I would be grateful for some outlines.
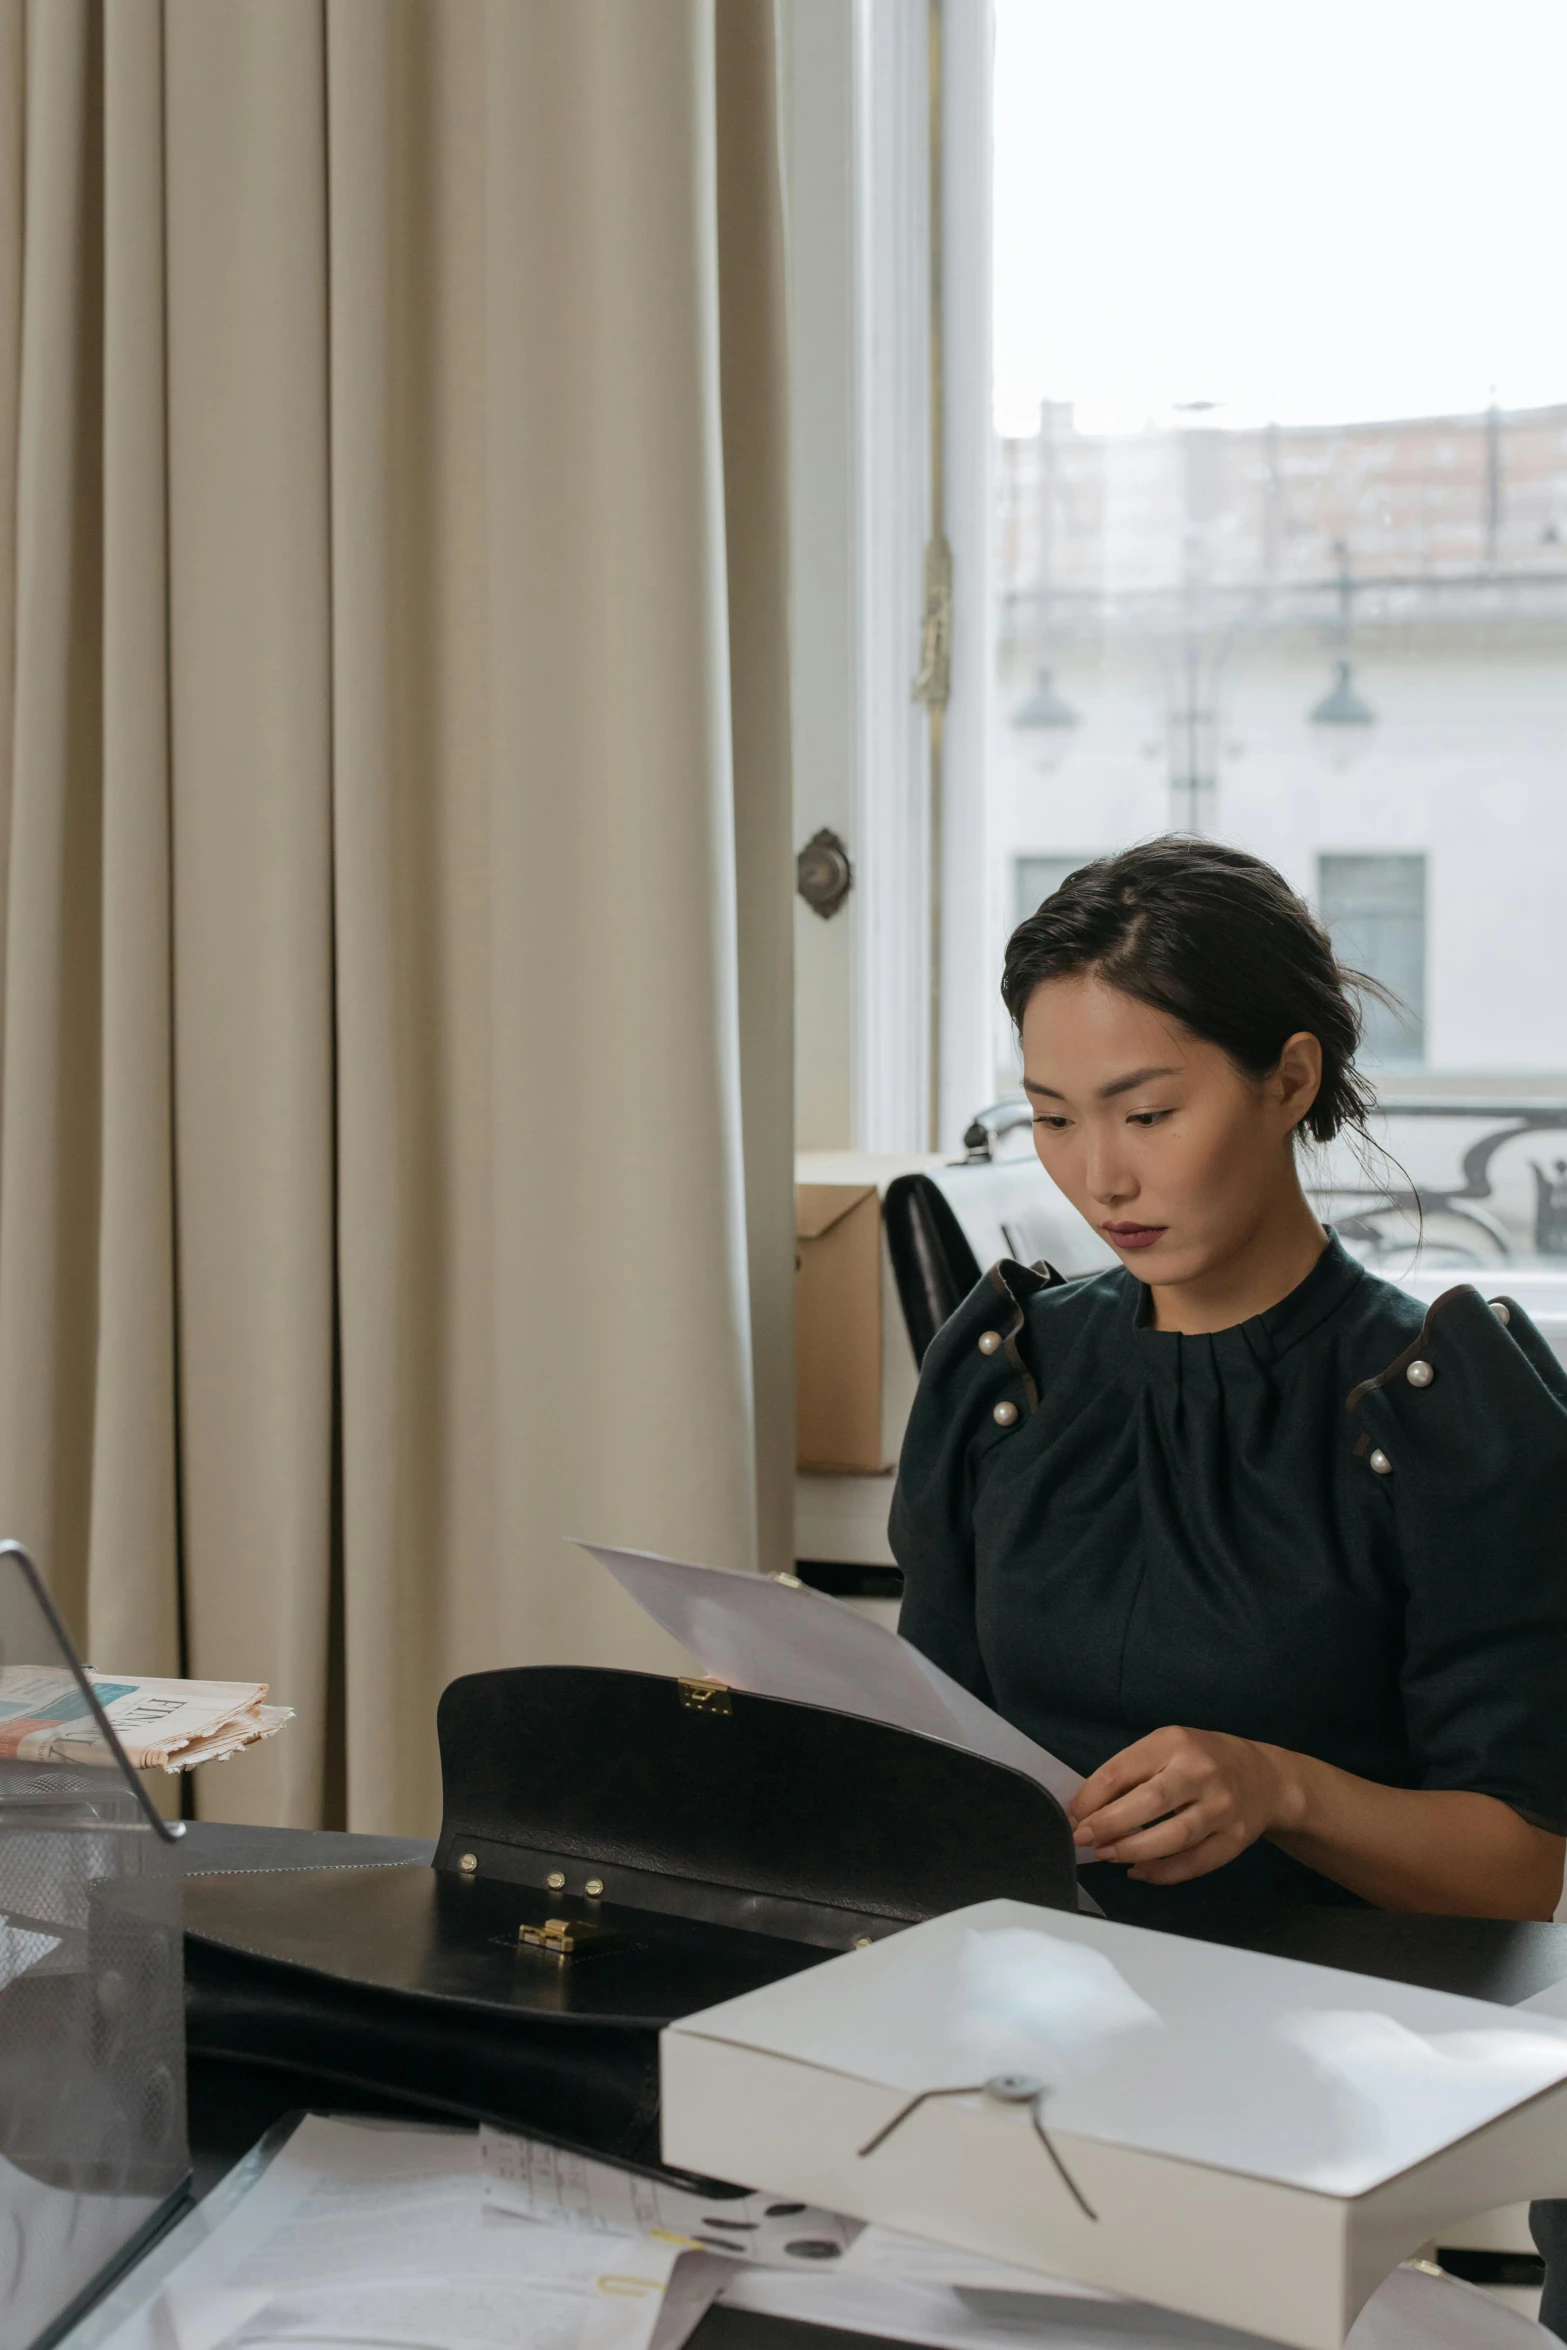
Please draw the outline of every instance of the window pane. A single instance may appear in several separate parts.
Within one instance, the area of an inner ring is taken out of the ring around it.
[[[1088,854],[1172,829],[1212,833],[1267,857],[1324,913],[1344,954],[1395,992],[1399,1011],[1368,1003],[1368,1062],[1385,1097],[1567,1098],[1567,1046],[1554,945],[1567,890],[1567,315],[1550,294],[1560,268],[1557,96],[1567,69],[1567,14],[1555,0],[1497,0],[1483,16],[1409,0],[1181,0],[995,0],[996,690],[990,787],[995,968],[1007,926]],[[998,1018],[997,1074],[1016,1067]]]
[[[1384,986],[1396,1000],[1388,1005],[1366,994],[1364,1059],[1368,1067],[1421,1063],[1425,1056],[1426,861],[1421,855],[1323,855],[1319,860],[1319,907],[1341,960]]]
[[[1091,853],[1074,855],[1029,854],[1014,859],[1012,903],[1014,924],[1020,922],[1035,911],[1045,898],[1049,897],[1069,875],[1089,860]]]

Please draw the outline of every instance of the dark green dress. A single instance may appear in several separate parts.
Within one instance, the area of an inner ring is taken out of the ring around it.
[[[906,1579],[903,1636],[1018,1727],[1085,1775],[1138,1737],[1167,1724],[1223,1731],[1301,1751],[1391,1786],[1484,1791],[1554,1832],[1567,1831],[1567,1376],[1520,1309],[1457,1287],[1425,1311],[1330,1242],[1307,1280],[1271,1311],[1229,1330],[1191,1338],[1147,1327],[1145,1286],[1123,1269],[1071,1282],[1003,1262],[940,1330],[925,1363],[900,1465],[890,1531]],[[1113,1916],[1147,1918],[1227,1900],[1350,1902],[1355,1898],[1262,1840],[1224,1867],[1175,1890],[1144,1887],[1100,1863],[1083,1880]]]

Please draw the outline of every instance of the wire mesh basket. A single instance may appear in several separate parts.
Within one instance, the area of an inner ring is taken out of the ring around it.
[[[0,2350],[42,2350],[165,2219],[183,2193],[189,2169],[185,2105],[181,1905],[175,1828],[159,1818],[129,1765],[32,1562],[17,1543],[0,1543]]]

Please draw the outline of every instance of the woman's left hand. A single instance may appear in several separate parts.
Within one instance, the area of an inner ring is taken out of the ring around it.
[[[1290,1759],[1281,1749],[1227,1734],[1168,1727],[1151,1733],[1112,1757],[1088,1778],[1068,1808],[1078,1847],[1094,1846],[1097,1858],[1131,1864],[1132,1878],[1156,1884],[1181,1883],[1223,1866],[1270,1829],[1288,1824],[1296,1807],[1287,1767]]]

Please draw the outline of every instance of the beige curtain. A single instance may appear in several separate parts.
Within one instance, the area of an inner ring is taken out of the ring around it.
[[[204,1814],[417,1830],[438,1811],[433,1707],[454,1673],[506,1662],[668,1663],[672,1655],[567,1537],[578,1534],[732,1564],[785,1566],[791,1541],[790,925],[780,245],[771,0],[165,0],[0,0],[0,829],[5,931],[0,1073],[0,1528],[29,1542],[100,1666],[267,1679],[301,1717],[274,1745],[199,1782]]]

